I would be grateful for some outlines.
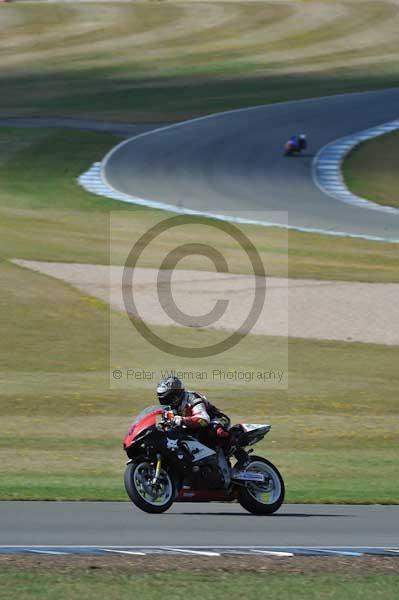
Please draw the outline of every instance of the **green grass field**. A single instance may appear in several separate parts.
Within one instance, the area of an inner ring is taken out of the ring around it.
[[[346,184],[352,192],[362,197],[384,205],[399,207],[399,132],[393,132],[363,143],[358,146],[352,151],[344,162],[343,172]]]
[[[230,2],[39,3],[18,1],[0,6],[1,95],[0,116],[68,116],[148,122],[166,122],[224,109],[306,97],[399,85],[399,62],[397,52],[396,8],[390,2],[314,1],[297,0],[291,3],[238,1]],[[14,266],[10,258],[105,264],[109,262],[109,213],[124,211],[138,236],[153,222],[156,212],[94,196],[77,187],[75,179],[119,140],[111,135],[54,130],[1,128],[0,133],[0,324],[3,342],[0,351],[2,437],[0,443],[1,498],[124,499],[122,437],[133,415],[154,399],[149,387],[110,388],[109,315],[107,306],[61,282]],[[275,428],[261,449],[279,465],[287,481],[288,502],[398,502],[396,449],[397,431],[398,347],[291,339],[289,343],[289,390],[271,390],[259,385],[203,388],[235,420],[269,420]],[[399,282],[397,245],[342,239],[253,227],[246,229],[259,250],[269,275],[286,275],[287,263],[290,277],[387,282]],[[219,368],[264,368],[264,344],[274,358],[285,354],[280,340],[249,336],[232,351],[218,358]],[[111,311],[121,351],[133,365],[163,367],[137,333],[126,331],[122,314]],[[112,262],[119,264],[132,241],[128,229],[120,228]],[[182,329],[158,328],[172,338],[182,339]],[[231,252],[214,234],[206,241],[226,252]],[[236,273],[245,271],[245,265],[234,255]],[[185,262],[184,268],[203,268],[194,260]],[[188,241],[183,232],[168,244]],[[156,246],[146,265],[155,266]],[[211,342],[216,333],[205,332]]]
[[[50,573],[39,569],[30,572],[8,569],[0,573],[1,590],[0,595],[1,600],[10,600],[16,596],[21,599],[62,600],[87,600],[98,596],[113,600],[125,595],[144,600],[157,600],[173,596],[177,600],[183,600],[189,594],[192,599],[221,600],[227,598],[238,599],[244,596],[256,600],[261,600],[266,596],[272,600],[318,600],[326,598],[330,600],[373,600],[377,599],[392,600],[397,597],[398,575],[317,575],[287,574],[283,575],[255,573],[250,574],[214,572],[215,573],[169,572],[141,575],[124,573],[82,570]]]

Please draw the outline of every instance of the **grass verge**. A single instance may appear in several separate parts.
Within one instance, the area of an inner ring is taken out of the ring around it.
[[[121,440],[134,414],[154,401],[154,381],[110,386],[110,371],[115,367],[109,354],[109,314],[105,305],[81,294],[62,282],[4,263],[2,269],[1,326],[4,337],[9,343],[0,350],[0,372],[3,383],[0,404],[2,431],[0,454],[2,484],[0,494],[1,499],[88,499],[125,500],[122,480],[124,461]],[[273,389],[261,382],[187,382],[200,388],[236,421],[271,421],[273,432],[257,448],[281,468],[287,483],[287,500],[293,502],[313,502],[396,503],[398,498],[396,442],[397,436],[398,347],[289,339],[288,389]],[[208,358],[201,363],[201,369],[265,369],[265,355],[272,360],[285,362],[284,340],[251,335],[216,359]],[[127,363],[138,369],[151,367],[155,372],[171,367],[170,358],[158,353],[131,328],[126,327],[126,315],[112,311],[113,327],[117,337],[118,353]],[[154,330],[165,339],[182,341],[182,328],[158,327]],[[179,369],[193,369],[189,359],[179,359]],[[206,332],[207,340],[212,341],[216,333]]]
[[[376,138],[363,143],[354,148],[344,162],[343,167],[343,172],[346,185],[354,194],[380,204],[399,208],[399,132],[397,131]]]
[[[16,571],[10,570],[0,573],[1,592],[0,597],[5,600],[17,596],[23,600],[28,598],[82,600],[98,596],[115,599],[127,594],[139,597],[143,600],[155,600],[168,597],[170,592],[174,599],[185,599],[188,593],[193,599],[214,600],[248,597],[255,600],[264,598],[266,586],[268,596],[271,600],[280,598],[302,600],[326,598],[333,600],[374,600],[379,597],[387,600],[395,598],[399,579],[397,575],[386,576],[380,575],[359,576],[343,575],[319,575],[251,573],[206,572],[167,572],[151,574],[138,574],[103,572],[98,570],[76,570],[71,573],[59,572],[53,573],[37,570],[32,572]]]
[[[201,114],[277,101],[397,86],[399,82],[399,63],[396,53],[396,7],[389,1],[373,2],[298,0],[288,3],[240,1],[228,2],[171,2],[155,4],[141,0],[133,3],[59,3],[56,7],[41,3],[17,2],[2,6],[2,16],[0,49],[2,57],[0,81],[3,79],[0,116],[74,116],[149,122],[182,119]]]

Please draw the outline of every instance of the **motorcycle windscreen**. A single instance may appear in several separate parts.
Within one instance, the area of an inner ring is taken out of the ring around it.
[[[164,413],[165,407],[161,407],[154,405],[155,406],[150,406],[141,411],[137,417],[136,417],[128,431],[128,432],[124,439],[124,447],[126,448],[130,447],[134,440],[141,432],[150,427],[156,425],[158,417]]]

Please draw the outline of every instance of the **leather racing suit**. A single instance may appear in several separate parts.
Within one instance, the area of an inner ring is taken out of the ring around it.
[[[209,402],[206,397],[196,392],[190,391],[185,391],[183,398],[178,408],[174,410],[175,415],[173,421],[178,425],[183,425],[192,430],[198,430],[198,434],[202,431],[209,437],[209,441],[218,443],[229,438],[230,418]]]

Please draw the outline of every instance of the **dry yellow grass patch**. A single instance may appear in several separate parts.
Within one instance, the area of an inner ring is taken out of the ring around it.
[[[370,52],[381,61],[391,59],[397,40],[398,22],[398,5],[396,1],[382,0],[377,2],[345,0],[335,2],[294,0],[290,2],[171,2],[155,4],[143,1],[131,3],[59,3],[46,5],[38,3],[18,3],[7,7],[6,15],[1,25],[3,33],[0,43],[3,69],[14,68],[26,70],[28,66],[39,65],[46,70],[62,64],[64,68],[70,68],[68,61],[73,60],[76,67],[138,65],[142,68],[149,62],[157,71],[164,61],[168,61],[168,68],[193,65],[205,65],[210,59],[239,60],[274,68],[300,62],[303,69],[317,68],[321,59],[325,56],[331,69],[346,65],[348,60],[354,65]]]

